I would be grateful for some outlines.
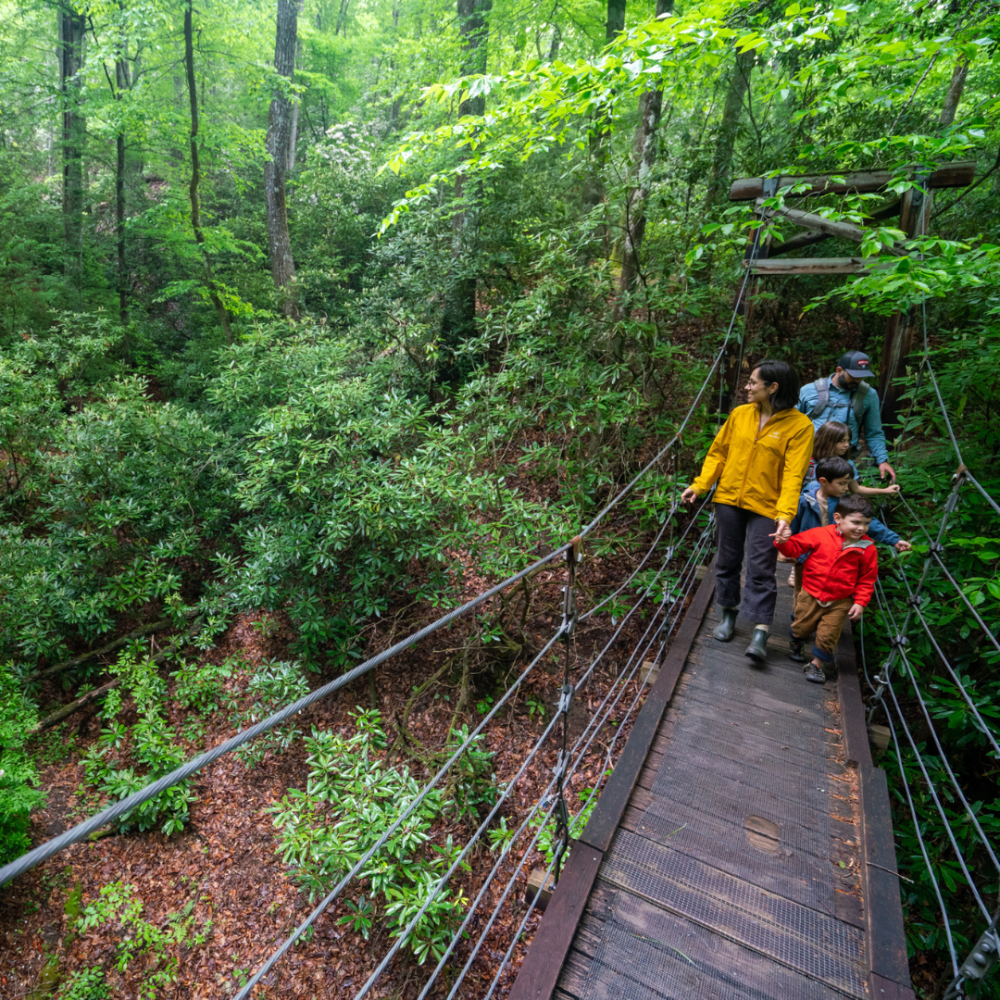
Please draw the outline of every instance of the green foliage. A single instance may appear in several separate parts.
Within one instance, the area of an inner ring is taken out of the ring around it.
[[[33,753],[26,748],[28,733],[37,722],[37,714],[33,705],[25,695],[21,684],[10,664],[0,664],[0,864],[6,864],[27,851],[31,845],[28,836],[29,814],[43,800],[43,793],[38,787],[38,773]]]
[[[270,810],[279,833],[278,854],[294,870],[295,878],[312,899],[330,890],[366,853],[419,794],[421,786],[405,766],[390,767],[380,755],[386,743],[379,712],[360,710],[352,714],[357,730],[349,737],[328,731],[315,731],[306,741],[310,771],[306,791],[294,789]],[[432,790],[410,816],[362,868],[358,875],[370,889],[349,903],[349,914],[340,919],[368,937],[376,921],[385,925],[393,938],[402,936],[407,925],[432,894],[438,880],[455,859],[461,848],[452,844],[450,834],[442,844],[434,841],[433,828],[438,818],[455,809],[461,817],[483,803],[495,801],[494,783],[485,777],[491,758],[478,746],[471,747],[456,787],[458,794],[453,803],[438,789]],[[467,902],[461,892],[444,887],[404,941],[422,965],[429,958],[440,958]]]
[[[248,728],[277,711],[297,701],[308,693],[309,687],[298,663],[270,661],[265,660],[249,679],[246,696],[253,701],[248,707],[239,712],[234,720],[240,728]],[[283,753],[302,732],[293,723],[272,729],[252,740],[237,751],[238,755],[249,768],[259,763],[268,752]]]
[[[92,967],[72,973],[67,983],[60,987],[57,997],[61,1000],[112,1000],[112,993],[107,983],[104,971],[99,967]]]
[[[124,799],[183,764],[187,758],[185,750],[175,742],[176,734],[168,725],[164,711],[168,689],[154,662],[134,646],[121,655],[111,671],[122,679],[122,685],[110,691],[106,697],[101,714],[104,725],[98,739],[83,760],[88,783],[111,800]],[[117,828],[123,832],[135,829],[141,832],[157,827],[168,836],[183,829],[189,818],[189,805],[195,798],[190,779],[172,786],[117,819]],[[126,697],[131,697],[139,720],[130,727],[117,721]]]
[[[193,913],[195,904],[192,899],[179,912],[171,914],[163,924],[153,924],[143,917],[144,905],[134,885],[115,882],[102,888],[98,898],[86,906],[75,927],[81,933],[108,926],[115,932],[118,942],[114,965],[117,972],[123,976],[130,967],[141,966],[140,995],[144,1000],[156,1000],[157,995],[168,996],[178,977],[179,961],[177,950],[181,947],[199,947],[205,943],[211,932],[211,919],[199,924]],[[98,1000],[109,995],[99,970],[92,969],[81,972],[73,979],[63,1000]]]

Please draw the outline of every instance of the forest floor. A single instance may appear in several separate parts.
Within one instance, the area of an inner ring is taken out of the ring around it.
[[[182,1000],[233,994],[312,909],[276,852],[276,832],[266,810],[307,780],[306,750],[299,739],[281,756],[271,752],[252,770],[230,755],[196,775],[190,823],[171,838],[156,832],[108,836],[73,846],[21,877],[0,895],[0,999],[45,998],[71,972],[102,966],[116,998],[149,997],[151,975],[168,970],[175,980],[155,995]],[[373,932],[369,941],[338,922],[350,912],[341,898],[318,918],[312,938],[293,947],[266,977],[256,995],[271,998],[349,996],[363,984],[391,943],[386,932]],[[386,732],[393,733],[414,690],[437,671],[457,644],[455,630],[441,632],[303,712],[296,722],[303,733],[315,728],[353,734],[352,710],[379,706]],[[95,707],[38,742],[48,803],[33,816],[32,841],[36,845],[57,835],[104,804],[84,786],[81,759],[100,733]],[[487,991],[526,911],[524,897],[529,871],[546,863],[536,850],[515,876],[525,839],[506,858],[473,923],[431,995],[444,997],[510,879],[517,881],[466,978],[459,996],[480,997]],[[564,647],[557,643],[483,733],[500,784],[510,780],[549,721],[564,669]],[[191,921],[182,941],[117,970],[121,932],[113,922],[77,936],[75,914],[98,898],[102,887],[118,882],[134,886],[147,923],[165,930]],[[503,690],[559,626],[564,566],[558,562],[535,576],[521,654],[513,662],[485,664],[471,701]],[[266,658],[287,659],[293,633],[282,615],[258,613],[238,616],[211,652],[193,654],[215,664],[238,657],[246,665],[225,682],[236,693],[251,669]],[[612,765],[624,746],[638,705],[639,684],[633,679],[568,786],[571,812],[579,809],[580,792],[602,781],[609,754]],[[577,699],[570,715],[570,739],[582,731],[640,639],[649,617],[639,613],[628,621]],[[443,747],[452,724],[457,682],[446,674],[413,703],[406,728],[429,750]],[[581,613],[627,578],[652,539],[639,533],[632,553],[587,558],[579,573]],[[517,827],[549,783],[562,738],[557,725],[503,807],[509,829]],[[419,966],[405,950],[391,964],[369,995],[414,1000],[435,963]],[[600,613],[579,627],[571,647],[573,678],[578,677],[615,632],[610,613]],[[374,627],[364,653],[372,655],[439,614],[434,608],[411,606]],[[452,883],[473,899],[498,856],[481,842],[470,856],[471,870],[457,874]],[[205,717],[189,755],[215,745],[237,732],[223,711]],[[502,999],[513,983],[539,917],[533,913],[494,994]],[[468,821],[436,824],[435,839],[466,843],[476,824]],[[385,753],[424,780],[430,772],[395,739]],[[492,583],[468,571],[459,597],[466,600]],[[631,516],[623,513],[608,526],[616,534],[635,534]],[[171,706],[170,727],[182,733],[189,713]],[[469,707],[462,721],[475,725],[482,713]]]

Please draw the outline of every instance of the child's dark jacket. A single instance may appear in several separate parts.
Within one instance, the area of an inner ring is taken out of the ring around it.
[[[805,488],[800,497],[797,512],[790,526],[794,535],[822,525],[821,513],[818,494],[821,483],[814,479]],[[868,529],[868,536],[877,543],[893,546],[900,540],[900,536],[874,517]],[[831,524],[839,498],[829,497],[827,501],[828,516]]]

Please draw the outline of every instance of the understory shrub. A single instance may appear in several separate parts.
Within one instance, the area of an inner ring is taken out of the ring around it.
[[[43,800],[43,793],[38,787],[38,774],[34,758],[25,748],[29,732],[37,722],[37,714],[33,703],[24,695],[22,686],[13,673],[11,665],[0,665],[0,865],[8,863],[30,849],[28,830],[30,812]]]
[[[379,755],[387,746],[379,711],[358,709],[352,716],[357,730],[351,737],[316,729],[306,742],[310,772],[306,791],[294,789],[270,810],[279,833],[278,854],[293,870],[297,881],[311,899],[330,890],[365,854],[420,794],[421,785],[405,766],[390,767]],[[347,902],[350,913],[339,922],[350,925],[367,939],[376,920],[385,925],[392,937],[400,937],[462,848],[448,838],[441,844],[433,842],[432,827],[448,810],[448,800],[439,788],[432,789],[412,814],[362,868],[358,877],[368,882],[369,892]],[[441,958],[466,902],[461,892],[444,886],[404,942],[423,964],[429,957]],[[464,803],[489,800],[492,792],[468,789],[463,795]],[[483,764],[489,755],[477,746],[476,782],[485,781]],[[473,780],[467,770],[460,782]]]

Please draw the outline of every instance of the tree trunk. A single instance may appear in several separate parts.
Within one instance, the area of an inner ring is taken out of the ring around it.
[[[193,0],[187,0],[184,12],[185,65],[191,118],[190,149],[192,174],[189,189],[192,226],[197,244],[201,250],[204,265],[205,277],[210,299],[215,309],[227,343],[232,345],[232,333],[227,311],[219,295],[201,225],[199,201],[200,165],[198,145],[199,116],[193,52]]]
[[[288,316],[298,316],[292,289],[295,277],[295,270],[288,229],[286,199],[286,166],[289,161],[289,149],[292,126],[293,103],[286,92],[275,91],[270,105],[266,143],[269,158],[265,165],[265,195],[270,261],[275,286],[283,295],[283,311]],[[293,78],[297,38],[297,0],[278,0],[275,54],[274,63],[277,73],[291,82]]]
[[[662,113],[662,91],[658,89],[643,94],[640,98],[640,118],[635,131],[633,157],[635,168],[635,182],[627,197],[622,252],[622,265],[613,317],[612,354],[620,358],[623,346],[621,324],[627,312],[629,297],[635,286],[640,273],[640,253],[647,222],[646,213],[657,155],[658,129]],[[657,0],[656,17],[670,13],[673,8],[673,0]]]
[[[124,325],[128,323],[128,295],[125,253],[125,225],[126,205],[125,194],[126,148],[124,124],[120,124],[116,136],[116,172],[115,176],[116,198],[115,202],[117,277],[119,300],[119,321]],[[122,102],[124,92],[130,88],[129,72],[126,60],[125,43],[124,38],[121,42],[121,50],[116,61],[116,99]]]
[[[755,51],[749,51],[737,54],[733,70],[728,82],[727,93],[708,179],[704,208],[708,211],[728,192],[729,181],[736,139],[744,98],[746,94],[755,57]]]
[[[949,127],[954,121],[963,92],[969,64],[967,59],[962,57],[955,67],[940,117],[940,125]]]
[[[81,72],[84,64],[84,44],[86,25],[86,17],[67,6],[61,6],[58,13],[60,82],[63,99],[62,143],[63,149],[63,213],[65,254],[63,271],[72,282],[78,296],[82,294],[82,269],[83,151],[85,139],[85,119],[81,108],[82,88]]]
[[[451,379],[455,378],[454,353],[459,345],[474,334],[476,307],[476,278],[468,274],[455,277],[445,308],[442,323],[443,369],[445,377]],[[460,70],[463,76],[485,73],[487,63],[489,20],[493,0],[457,0],[457,9],[461,39],[462,60]],[[469,235],[474,225],[474,212],[467,206],[455,212],[453,219],[452,257],[456,268],[471,255]],[[459,106],[459,116],[481,116],[485,110],[485,95],[470,97],[466,92]],[[459,174],[455,188],[455,200],[460,203],[466,194],[464,178]]]
[[[349,4],[349,0],[340,0],[340,4],[334,32],[335,37],[339,34],[342,28],[346,37],[346,21]]]
[[[606,22],[606,43],[611,44],[620,33],[624,31],[626,7],[626,0],[608,0]]]

